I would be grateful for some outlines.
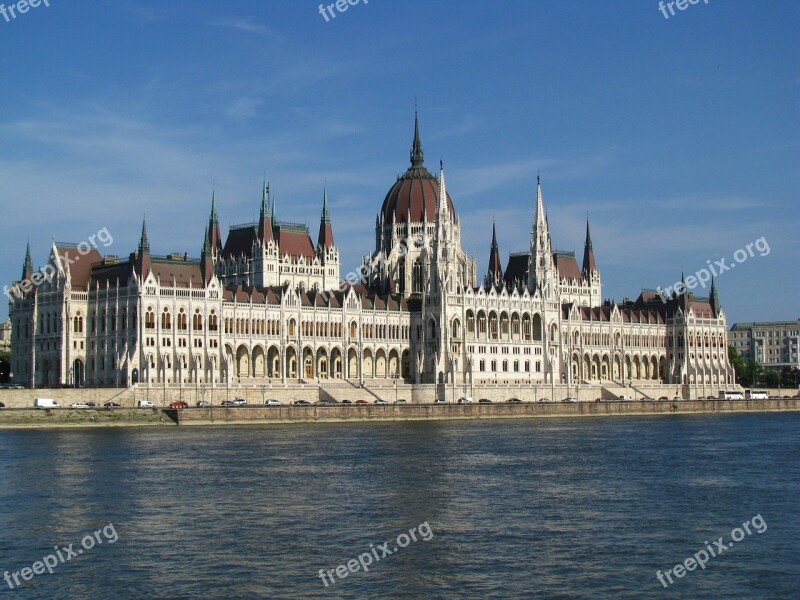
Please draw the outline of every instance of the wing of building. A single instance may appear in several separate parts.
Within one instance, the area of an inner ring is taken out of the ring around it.
[[[443,165],[435,176],[426,167],[416,116],[409,167],[391,186],[376,218],[376,247],[357,272],[342,278],[325,188],[316,244],[305,225],[279,221],[275,196],[264,182],[258,222],[230,227],[223,243],[214,194],[198,260],[183,254],[152,256],[144,222],[137,250],[124,259],[100,255],[95,248],[53,243],[47,264],[35,274],[28,247],[21,278],[9,292],[14,382],[32,386],[53,385],[124,386],[139,382],[197,384],[289,382],[334,379],[431,383],[611,383],[650,382],[720,386],[734,383],[734,373],[728,361],[726,321],[713,283],[709,299],[686,294],[666,297],[647,291],[620,304],[602,300],[602,285],[588,224],[582,264],[572,252],[553,251],[540,180],[531,196],[531,238],[526,252],[511,254],[503,270],[494,225],[491,234],[488,271],[478,285],[476,265],[461,248],[460,219],[446,187]]]

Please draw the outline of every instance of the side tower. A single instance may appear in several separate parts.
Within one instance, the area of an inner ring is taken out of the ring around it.
[[[543,204],[542,190],[539,176],[537,174],[537,190],[536,203],[531,236],[530,251],[528,269],[528,289],[532,295],[538,289],[543,299],[547,301],[556,301],[558,281],[553,259],[552,246],[548,223]]]

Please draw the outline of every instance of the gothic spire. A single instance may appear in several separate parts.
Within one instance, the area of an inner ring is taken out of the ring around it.
[[[586,229],[586,236],[582,270],[584,275],[588,277],[596,271],[596,264],[592,244],[590,233],[588,217],[587,216]]]
[[[273,239],[273,235],[269,205],[269,184],[264,180],[262,187],[262,196],[258,232],[259,239],[264,244]]]
[[[277,203],[276,196],[273,191],[272,195],[271,218],[271,223],[274,229],[277,225]]]
[[[146,229],[146,220],[143,216],[142,228],[135,267],[137,273],[141,279],[145,278],[150,270],[151,264],[150,247]]]
[[[326,249],[333,247],[334,243],[330,216],[328,206],[327,186],[325,184],[323,195],[323,205],[321,214],[318,241],[318,247]]]
[[[710,295],[709,300],[715,317],[718,317],[721,311],[721,307],[717,290],[715,285],[715,281],[712,275],[711,284]]]
[[[144,253],[150,254],[150,247],[146,229],[146,220],[143,216],[142,230],[141,231],[139,246],[139,252],[143,254]]]
[[[215,190],[212,186],[212,195],[211,210],[208,225],[208,229],[209,241],[212,255],[216,256],[218,252],[222,249],[222,244],[218,217],[215,204]]]
[[[28,239],[26,250],[26,253],[23,265],[22,278],[23,281],[28,280],[32,276],[33,272],[33,266],[31,256],[30,247],[30,243]]]
[[[493,220],[492,239],[488,267],[488,276],[494,284],[498,283],[502,278],[502,270],[499,249],[496,236],[496,226]]]
[[[424,158],[419,132],[418,117],[417,111],[415,109],[415,122],[414,137],[410,154],[410,159],[412,168],[418,168],[423,166]]]

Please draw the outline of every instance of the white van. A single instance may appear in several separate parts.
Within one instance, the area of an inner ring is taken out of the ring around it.
[[[142,408],[154,408],[155,405],[150,401],[148,400],[141,400],[137,401],[137,407]]]
[[[633,397],[626,395],[623,395],[619,396],[618,400],[622,402],[631,402],[633,401]]]
[[[46,398],[36,398],[34,401],[34,408],[59,408],[59,404],[55,400]]]

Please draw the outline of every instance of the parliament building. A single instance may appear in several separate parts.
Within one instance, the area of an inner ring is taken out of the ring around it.
[[[665,298],[649,290],[621,303],[603,300],[602,284],[588,225],[581,263],[573,252],[554,251],[539,177],[530,202],[531,234],[527,251],[510,255],[504,268],[493,226],[487,272],[479,278],[476,265],[462,249],[459,215],[447,190],[443,166],[435,176],[426,167],[416,118],[409,167],[390,187],[375,221],[375,248],[355,271],[343,274],[325,189],[316,241],[306,225],[280,221],[274,196],[264,183],[258,222],[232,227],[222,239],[214,194],[198,260],[185,254],[154,256],[143,222],[138,248],[126,258],[103,256],[95,249],[80,257],[76,246],[52,242],[48,263],[53,276],[37,285],[20,285],[35,278],[29,246],[10,306],[13,381],[22,385],[127,386],[138,383],[169,385],[303,383],[340,379],[356,385],[398,382],[411,383],[606,384],[655,383],[719,387],[734,384],[734,372],[728,361],[726,320],[713,282],[708,299],[686,293]]]

